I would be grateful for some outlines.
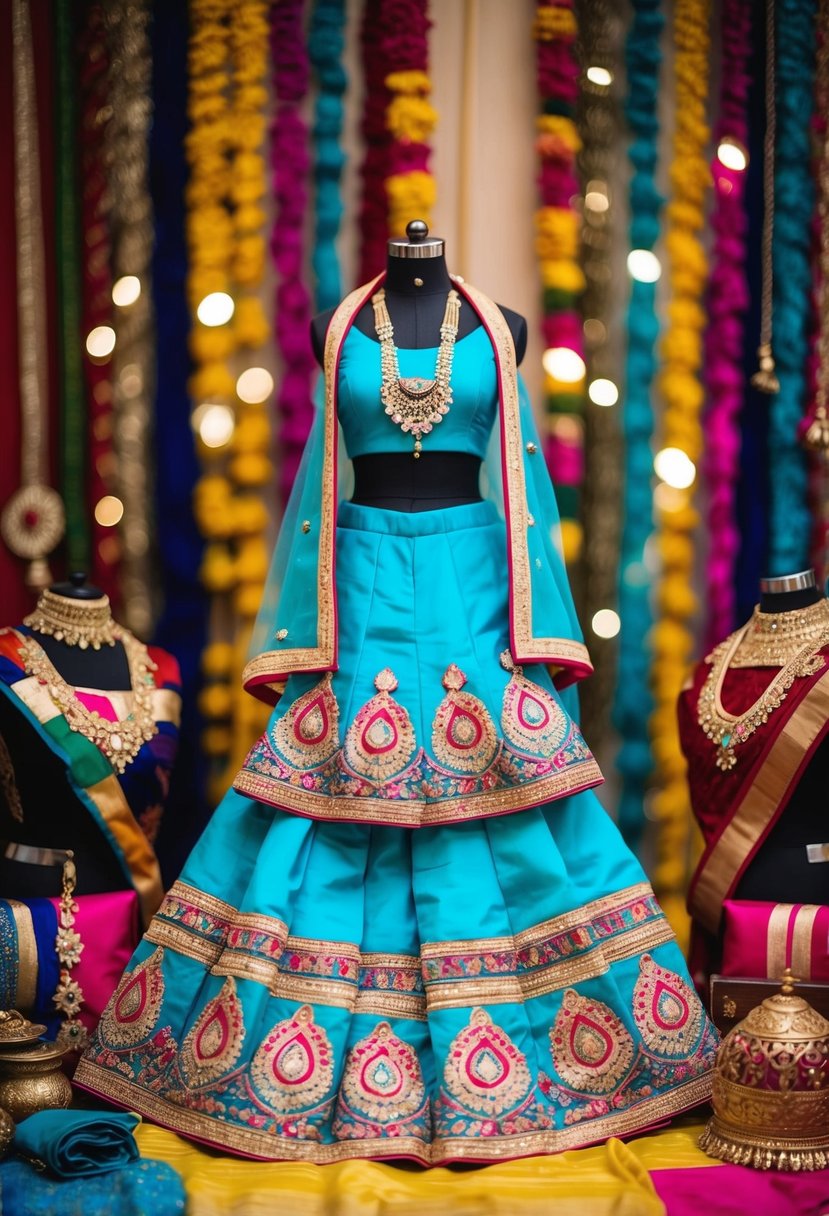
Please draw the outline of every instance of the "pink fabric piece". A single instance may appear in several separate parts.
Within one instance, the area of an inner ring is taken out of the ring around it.
[[[668,1216],[758,1216],[829,1216],[829,1170],[800,1174],[756,1170],[743,1166],[723,1164],[715,1167],[656,1170],[651,1172],[651,1178]]]
[[[780,976],[768,976],[768,931],[772,912],[779,905],[758,901],[725,900],[723,905],[724,925],[722,975],[778,979]],[[810,974],[801,975],[802,967],[798,967],[798,979],[829,983],[829,906],[822,906],[811,923]],[[803,934],[803,924],[797,925],[797,915],[803,904],[793,904],[788,919],[785,955],[785,966],[791,966],[795,936]]]
[[[121,976],[125,969],[139,940],[139,904],[137,891],[123,891],[76,896],[77,909],[73,930],[79,934],[83,947],[80,959],[70,972],[71,978],[77,981],[83,991],[83,1005],[79,1019],[90,1031],[94,1029]],[[58,920],[60,916],[60,899],[51,898]]]
[[[75,696],[88,711],[98,713],[102,719],[113,722],[117,720],[117,715],[108,697],[103,695],[75,690]]]

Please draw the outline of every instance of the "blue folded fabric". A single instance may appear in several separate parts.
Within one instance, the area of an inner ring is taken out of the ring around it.
[[[162,1162],[147,1159],[133,1162],[114,1172],[76,1178],[56,1179],[40,1172],[22,1160],[11,1159],[0,1163],[0,1210],[3,1216],[183,1216],[186,1206],[185,1191],[180,1177],[172,1167]]]
[[[17,1125],[13,1147],[14,1151],[24,1157],[44,1164],[53,1175],[62,1178],[74,1178],[98,1174],[122,1168],[140,1157],[133,1133],[140,1121],[138,1114],[75,1110],[47,1110],[31,1115]]]

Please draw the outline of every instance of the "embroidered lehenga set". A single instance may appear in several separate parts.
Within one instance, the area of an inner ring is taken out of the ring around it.
[[[344,300],[327,331],[324,400],[283,525],[261,620],[268,631],[244,675],[247,688],[277,703],[266,729],[151,924],[104,1016],[77,1076],[85,1087],[187,1135],[250,1157],[328,1162],[351,1157],[489,1161],[571,1148],[652,1125],[708,1097],[716,1037],[690,984],[680,952],[645,877],[592,792],[602,776],[576,724],[573,683],[590,672],[560,557],[550,537],[559,519],[506,326],[497,307],[466,285],[457,290],[483,323],[458,342],[436,448],[488,457],[488,497],[479,502],[410,514],[348,502],[338,427],[348,456],[409,450],[426,433],[404,433],[383,410],[379,345],[351,324],[379,282]],[[397,351],[403,384],[414,392],[436,366],[436,349]]]

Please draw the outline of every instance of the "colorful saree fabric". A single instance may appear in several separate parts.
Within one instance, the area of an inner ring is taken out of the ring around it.
[[[159,827],[177,746],[180,709],[179,673],[176,661],[162,649],[148,648],[154,666],[152,708],[157,730],[120,774],[105,755],[87,736],[73,729],[51,695],[46,682],[27,672],[21,655],[24,639],[34,635],[28,627],[0,629],[0,692],[13,716],[3,718],[12,730],[32,729],[46,749],[43,771],[51,782],[60,769],[61,788],[59,792],[45,780],[38,792],[31,773],[19,775],[43,803],[43,789],[51,789],[48,805],[23,807],[22,823],[3,823],[3,832],[19,843],[36,848],[74,848],[78,865],[78,893],[85,893],[84,844],[73,833],[82,832],[88,836],[90,856],[99,856],[104,842],[118,877],[105,886],[92,886],[93,891],[133,886],[139,895],[143,920],[146,924],[161,901],[163,891],[159,866],[152,844]],[[80,688],[74,694],[110,721],[129,712],[129,693]],[[62,801],[72,803],[65,816],[57,811]]]
[[[293,619],[282,601],[269,628],[285,649],[265,652],[253,678],[285,689],[269,723],[146,933],[75,1076],[83,1086],[187,1135],[250,1157],[331,1162],[355,1157],[406,1158],[425,1163],[499,1160],[572,1148],[656,1124],[708,1096],[716,1036],[686,976],[682,958],[643,874],[591,790],[601,776],[577,726],[574,690],[557,688],[589,670],[561,563],[546,531],[558,518],[537,514],[513,496],[516,467],[532,503],[542,502],[530,463],[539,447],[530,416],[520,411],[512,344],[490,322],[456,344],[452,410],[440,427],[441,448],[482,454],[499,412],[506,466],[502,515],[496,499],[412,515],[342,503],[324,570],[338,575],[334,615],[324,621],[329,588],[308,554],[290,576],[306,578],[300,641],[291,651]],[[392,450],[412,447],[378,409],[379,350],[366,336],[343,328],[337,353],[342,428],[348,455],[358,455],[376,436]],[[401,351],[405,375],[428,374],[433,351]],[[530,567],[550,593],[539,613],[520,572]],[[309,537],[322,518],[289,510],[287,526]],[[538,662],[517,661],[518,644],[539,650]]]

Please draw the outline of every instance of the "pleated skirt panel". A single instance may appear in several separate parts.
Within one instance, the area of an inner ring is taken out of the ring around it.
[[[220,807],[155,919],[108,1007],[75,1079],[84,1087],[193,1138],[251,1157],[328,1162],[350,1157],[406,1157],[426,1164],[495,1160],[559,1151],[642,1130],[706,1099],[717,1038],[691,986],[674,938],[639,867],[591,791],[500,817],[419,829],[321,821],[285,813],[231,792]]]

